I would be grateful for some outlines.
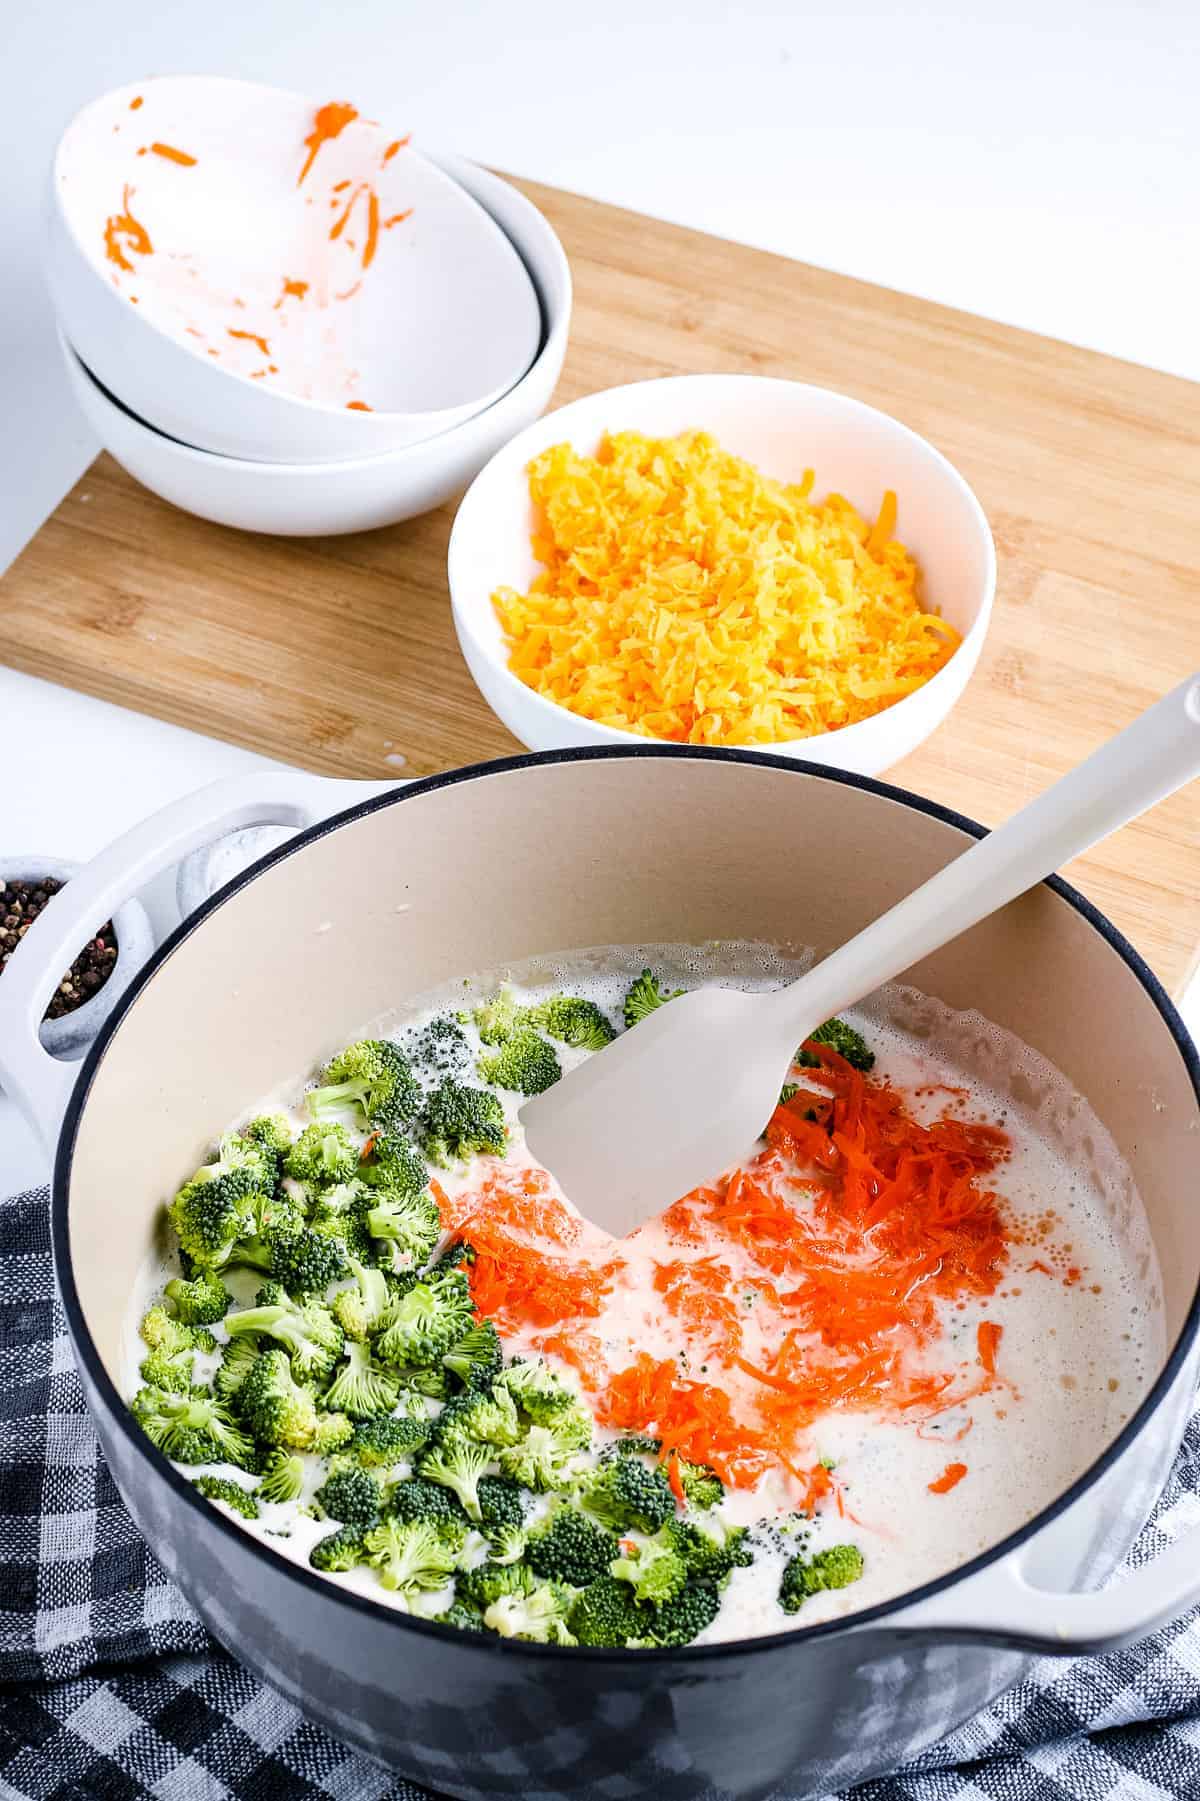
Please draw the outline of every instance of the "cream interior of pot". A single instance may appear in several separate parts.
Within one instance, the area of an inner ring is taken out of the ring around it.
[[[448,980],[546,954],[606,944],[751,940],[827,953],[966,847],[965,834],[898,801],[804,772],[702,759],[610,758],[497,771],[404,799],[328,832],[260,875],[216,909],[165,962],[133,1004],[106,1051],[83,1109],[70,1177],[69,1222],[73,1270],[86,1320],[102,1359],[115,1380],[123,1312],[165,1201],[233,1118],[288,1079],[300,1077],[381,1012]],[[1195,1292],[1200,1264],[1200,1209],[1194,1204],[1199,1112],[1187,1070],[1166,1024],[1133,972],[1093,925],[1043,886],[921,964],[906,979],[956,1009],[974,1008],[1045,1055],[1093,1106],[1130,1166],[1146,1207],[1163,1274],[1167,1344],[1174,1344]]]

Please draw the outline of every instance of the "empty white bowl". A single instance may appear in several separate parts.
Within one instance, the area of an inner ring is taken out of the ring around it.
[[[537,417],[548,403],[561,370],[567,342],[572,300],[570,273],[561,244],[546,219],[523,196],[499,178],[449,153],[436,153],[437,163],[484,205],[520,255],[536,287],[545,323],[542,347],[524,378],[490,408],[431,440],[372,458],[307,465],[278,465],[224,457],[191,448],[147,426],[95,380],[64,338],[63,351],[76,396],[100,442],[130,474],[158,496],[203,518],[252,531],[297,536],[336,534],[384,526],[434,509],[460,490],[507,439]]]
[[[94,375],[144,421],[199,450],[289,464],[373,456],[433,437],[487,408],[524,375],[538,349],[541,320],[530,276],[504,233],[475,199],[430,159],[348,106],[326,106],[278,89],[226,79],[171,76],[124,87],[95,100],[74,118],[57,146],[51,186],[48,277],[54,304],[67,337]]]
[[[465,659],[484,697],[511,732],[531,750],[646,742],[644,737],[596,723],[541,696],[513,675],[491,596],[501,586],[526,591],[540,567],[529,543],[535,519],[528,489],[527,466],[545,448],[567,440],[581,453],[594,454],[605,432],[631,430],[662,437],[700,428],[771,477],[794,482],[812,467],[818,495],[837,490],[870,518],[890,487],[898,497],[897,533],[923,567],[923,600],[957,628],[963,641],[948,662],[923,687],[867,720],[834,731],[755,747],[863,774],[875,774],[906,756],[940,724],[960,696],[977,662],[988,625],[995,586],[995,551],[980,503],[962,477],[929,443],[888,415],[841,394],[786,380],[740,375],[693,375],[642,382],[585,397],[546,416],[507,444],[477,477],[459,508],[449,544],[448,573],[456,629]]]

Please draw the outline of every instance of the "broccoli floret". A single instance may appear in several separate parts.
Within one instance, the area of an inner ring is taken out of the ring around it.
[[[418,1268],[425,1262],[436,1244],[441,1232],[440,1218],[436,1201],[428,1190],[415,1195],[407,1195],[388,1189],[378,1194],[364,1216],[367,1230],[373,1240],[383,1241],[390,1255],[390,1261],[397,1270]]]
[[[579,1399],[574,1390],[543,1362],[516,1360],[504,1370],[495,1384],[512,1394],[522,1414],[539,1425],[549,1425],[579,1407]]]
[[[688,1579],[688,1571],[684,1561],[677,1551],[656,1540],[638,1542],[626,1541],[626,1553],[611,1564],[610,1573],[616,1578],[630,1583],[638,1600],[660,1605],[681,1595]]]
[[[367,1266],[351,1257],[348,1264],[354,1279],[354,1286],[340,1290],[333,1296],[331,1304],[334,1315],[348,1337],[363,1342],[384,1323],[393,1301],[393,1294],[384,1272],[374,1267]]]
[[[380,1488],[372,1476],[356,1463],[348,1462],[334,1467],[314,1496],[315,1503],[325,1515],[339,1522],[367,1527],[378,1519],[382,1500]]]
[[[317,1422],[311,1449],[320,1456],[327,1456],[344,1448],[353,1437],[354,1425],[344,1412],[323,1412],[318,1409]]]
[[[464,1436],[494,1446],[513,1445],[521,1438],[523,1429],[511,1394],[498,1387],[493,1390],[466,1390],[457,1395],[443,1408],[434,1425],[434,1438],[440,1443]]]
[[[442,1613],[429,1616],[434,1621],[460,1630],[478,1632],[483,1630],[483,1621],[480,1611],[456,1597],[452,1605]]]
[[[652,1623],[652,1609],[638,1601],[630,1585],[605,1574],[587,1586],[574,1601],[568,1617],[570,1630],[579,1644],[601,1648],[624,1648],[629,1642],[644,1640]]]
[[[494,1324],[488,1319],[468,1329],[443,1359],[444,1366],[454,1374],[468,1390],[479,1390],[490,1387],[502,1368],[503,1356],[501,1343]]]
[[[328,1408],[361,1419],[390,1414],[398,1400],[399,1384],[393,1373],[381,1367],[374,1361],[368,1344],[352,1340],[345,1345],[347,1361],[338,1368],[323,1397],[324,1403]]]
[[[210,1325],[220,1320],[232,1304],[232,1296],[216,1274],[204,1271],[190,1281],[175,1277],[165,1285],[164,1302],[185,1325]]]
[[[435,1079],[461,1073],[469,1064],[471,1056],[470,1046],[459,1022],[450,1015],[439,1015],[406,1037],[405,1046],[407,1054],[420,1071]]]
[[[346,1251],[339,1238],[306,1227],[296,1231],[274,1231],[270,1236],[271,1255],[270,1268],[272,1273],[288,1290],[301,1295],[320,1293],[346,1273]]]
[[[524,1438],[514,1445],[501,1448],[497,1454],[501,1472],[525,1487],[536,1492],[545,1492],[561,1487],[578,1472],[580,1467],[579,1446],[563,1439],[553,1427],[534,1424],[529,1428]]]
[[[336,1531],[318,1541],[310,1552],[309,1560],[312,1567],[324,1573],[343,1573],[364,1563],[367,1557],[363,1528],[344,1524]]]
[[[288,1118],[282,1112],[256,1117],[239,1130],[239,1136],[255,1143],[277,1159],[276,1176],[282,1165],[282,1161],[292,1142],[292,1129]]]
[[[172,1358],[161,1353],[152,1353],[142,1360],[139,1366],[139,1374],[142,1382],[147,1386],[167,1391],[186,1390],[194,1386],[191,1352],[182,1358]]]
[[[232,1135],[222,1140],[217,1161],[201,1168],[176,1194],[167,1212],[183,1250],[197,1272],[219,1270],[227,1263],[237,1241],[253,1229],[251,1196],[270,1193],[275,1181],[271,1155],[257,1145]]]
[[[475,1263],[476,1254],[471,1244],[458,1240],[449,1245],[430,1266],[426,1276],[427,1280],[436,1280],[441,1276],[460,1269],[465,1273],[468,1268]]]
[[[324,1069],[320,1084],[306,1096],[309,1115],[316,1121],[340,1110],[358,1109],[366,1124],[397,1129],[413,1119],[421,1102],[421,1088],[398,1046],[387,1040],[370,1039],[356,1042],[337,1055]]]
[[[278,1451],[269,1455],[264,1462],[263,1473],[258,1492],[261,1499],[278,1503],[286,1503],[298,1498],[303,1488],[305,1469],[302,1458],[297,1454]]]
[[[698,1510],[707,1510],[717,1505],[723,1498],[724,1486],[717,1474],[706,1464],[692,1463],[675,1452],[675,1465],[680,1477],[688,1505]]]
[[[506,985],[501,987],[491,1000],[475,1010],[472,1017],[482,1041],[490,1046],[504,1043],[516,1027],[521,1011],[512,989]]]
[[[835,1018],[825,1022],[814,1031],[808,1041],[827,1045],[838,1053],[855,1069],[865,1073],[874,1067],[875,1057],[860,1033],[841,1019]],[[793,1060],[801,1067],[819,1067],[819,1059],[801,1047]]]
[[[625,1026],[631,1028],[659,1007],[685,993],[683,989],[669,991],[664,988],[649,968],[645,968],[630,986],[623,1004],[623,1015]]]
[[[432,1423],[428,1418],[385,1416],[375,1417],[362,1422],[356,1430],[350,1449],[365,1468],[385,1468],[405,1459],[411,1459],[428,1441]]]
[[[607,1461],[614,1456],[648,1455],[657,1457],[661,1451],[661,1439],[647,1434],[630,1434],[610,1443],[602,1453],[603,1460]]]
[[[311,1392],[296,1382],[286,1353],[278,1348],[260,1352],[242,1383],[237,1396],[238,1410],[254,1436],[267,1446],[305,1450],[312,1447],[317,1430],[317,1409]]]
[[[578,1642],[567,1625],[574,1598],[573,1591],[551,1583],[543,1583],[528,1594],[511,1594],[501,1596],[487,1608],[484,1617],[484,1626],[503,1637],[567,1646]]]
[[[410,1595],[421,1590],[435,1590],[445,1586],[454,1571],[456,1553],[433,1524],[423,1521],[404,1522],[391,1515],[367,1531],[364,1540],[369,1562],[378,1572],[381,1584],[390,1591]]]
[[[617,1539],[573,1507],[565,1505],[556,1509],[546,1523],[537,1525],[529,1534],[526,1559],[530,1568],[541,1577],[576,1587],[583,1587],[609,1571],[610,1566],[620,1554]]]
[[[404,1294],[390,1311],[387,1326],[375,1342],[378,1355],[389,1364],[400,1366],[437,1364],[458,1341],[472,1321],[473,1309],[467,1277],[455,1270],[434,1282],[418,1281]]]
[[[179,1360],[190,1378],[191,1356],[196,1351],[210,1353],[216,1350],[216,1339],[206,1327],[189,1325],[168,1313],[164,1305],[158,1304],[149,1309],[140,1323],[139,1334],[148,1347],[165,1359]]]
[[[177,1462],[191,1464],[231,1462],[248,1468],[254,1462],[254,1447],[216,1396],[203,1390],[171,1392],[149,1387],[140,1389],[131,1404],[131,1411],[152,1443]]]
[[[839,1544],[806,1556],[802,1554],[793,1557],[785,1566],[779,1592],[779,1602],[786,1613],[798,1612],[807,1598],[821,1591],[843,1588],[860,1579],[864,1568],[864,1558],[858,1547],[850,1544]]]
[[[529,1594],[537,1585],[537,1581],[529,1570],[522,1564],[498,1564],[492,1560],[459,1572],[456,1581],[456,1595],[473,1607],[483,1610],[502,1596],[513,1594]]]
[[[504,1089],[528,1096],[542,1093],[560,1079],[562,1072],[558,1057],[550,1045],[532,1028],[521,1026],[492,1054],[484,1054],[477,1061],[477,1071],[482,1080]]]
[[[225,1322],[231,1339],[246,1333],[269,1336],[288,1350],[295,1375],[302,1381],[323,1382],[328,1378],[342,1352],[344,1341],[343,1329],[328,1308],[316,1302],[297,1303],[283,1292],[278,1301],[230,1313]]]
[[[720,1608],[720,1595],[717,1587],[708,1582],[696,1581],[688,1584],[679,1595],[652,1609],[649,1630],[636,1642],[641,1646],[659,1648],[676,1648],[690,1643],[712,1624]]]
[[[749,1566],[754,1561],[746,1526],[729,1526],[717,1516],[710,1514],[699,1521],[674,1519],[667,1522],[660,1534],[663,1543],[683,1558],[691,1578],[721,1584],[733,1568]]]
[[[365,1183],[401,1200],[414,1199],[423,1194],[428,1184],[428,1169],[416,1147],[408,1138],[392,1131],[374,1134],[369,1141],[370,1151],[360,1165],[360,1175]]]
[[[229,1507],[247,1520],[256,1520],[259,1516],[259,1507],[254,1493],[232,1479],[208,1475],[203,1475],[192,1479],[194,1487],[208,1499],[224,1501]]]
[[[527,1010],[522,1019],[542,1029],[555,1039],[572,1047],[593,1051],[602,1049],[616,1037],[615,1029],[595,1002],[576,996],[560,994]]]
[[[368,1264],[376,1262],[376,1249],[366,1228],[365,1213],[374,1204],[373,1193],[365,1181],[357,1178],[321,1191],[317,1197],[309,1221],[311,1231],[337,1241],[345,1258]]]
[[[507,1132],[502,1105],[496,1096],[487,1090],[465,1085],[449,1077],[429,1095],[419,1128],[422,1145],[426,1155],[439,1166],[466,1159],[476,1153],[503,1154],[507,1141]]]
[[[652,1534],[676,1513],[675,1497],[660,1468],[650,1469],[635,1456],[618,1456],[602,1463],[580,1491],[580,1505],[618,1533],[634,1528]]]
[[[417,1466],[418,1474],[426,1480],[446,1487],[457,1497],[468,1516],[478,1522],[483,1517],[478,1489],[480,1480],[490,1469],[496,1453],[494,1446],[463,1436],[457,1436],[443,1442],[436,1443],[424,1452]]]
[[[349,1181],[357,1172],[360,1152],[344,1126],[334,1121],[319,1120],[307,1126],[285,1155],[284,1168],[289,1177],[318,1189]]]
[[[397,1369],[393,1372],[401,1384],[401,1392],[410,1398],[418,1396],[444,1401],[450,1396],[450,1384],[445,1369],[440,1364],[435,1366],[408,1366]]]
[[[468,1524],[466,1514],[459,1499],[449,1488],[419,1476],[399,1481],[389,1490],[385,1500],[384,1513],[404,1523],[420,1521],[434,1525],[449,1543],[461,1544],[466,1535]]]
[[[214,1376],[214,1388],[222,1402],[231,1403],[238,1394],[246,1377],[258,1357],[261,1347],[256,1339],[247,1337],[228,1341],[222,1348],[221,1363]]]
[[[524,1495],[519,1485],[507,1478],[498,1476],[484,1476],[479,1482],[477,1491],[483,1530],[490,1536],[508,1528],[523,1526],[526,1508]]]

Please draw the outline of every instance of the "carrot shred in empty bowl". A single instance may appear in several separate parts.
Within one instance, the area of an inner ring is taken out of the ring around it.
[[[526,595],[505,587],[493,594],[514,675],[545,698],[606,726],[661,740],[720,744],[766,744],[815,735],[866,719],[922,686],[947,662],[961,641],[957,630],[921,605],[919,565],[895,537],[896,496],[886,492],[876,521],[870,524],[839,494],[812,500],[813,472],[791,485],[772,480],[698,430],[663,440],[629,432],[608,435],[592,457],[564,443],[549,448],[529,465],[529,486],[538,519],[532,549],[543,567]]]

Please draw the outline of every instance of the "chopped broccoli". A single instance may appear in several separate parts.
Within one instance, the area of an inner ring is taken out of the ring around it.
[[[239,1130],[239,1136],[256,1143],[276,1158],[276,1179],[283,1160],[292,1142],[292,1129],[288,1118],[281,1113],[257,1116]]]
[[[396,1191],[385,1191],[378,1194],[365,1214],[365,1223],[372,1240],[383,1240],[396,1269],[419,1268],[427,1259],[440,1237],[441,1227],[437,1204],[430,1192],[426,1190],[416,1195],[406,1195]]]
[[[821,1591],[842,1588],[860,1579],[864,1568],[864,1558],[858,1547],[850,1544],[839,1544],[806,1556],[802,1554],[793,1557],[785,1566],[779,1592],[779,1602],[786,1613],[798,1612],[807,1598]]]
[[[231,1135],[222,1140],[216,1161],[201,1168],[176,1194],[167,1212],[182,1248],[197,1272],[220,1270],[229,1259],[236,1243],[253,1229],[251,1197],[271,1193],[275,1178],[273,1155],[254,1143]]]
[[[715,1619],[720,1607],[720,1595],[716,1586],[709,1582],[695,1581],[688,1584],[679,1595],[652,1609],[649,1629],[637,1644],[648,1647],[675,1648],[693,1642]]]
[[[390,1414],[398,1400],[399,1384],[394,1374],[383,1368],[373,1359],[369,1344],[350,1339],[345,1346],[347,1361],[337,1369],[323,1399],[326,1406],[359,1419]]]
[[[445,1586],[454,1571],[456,1553],[431,1523],[418,1520],[404,1522],[391,1515],[366,1532],[364,1542],[370,1563],[377,1569],[383,1587],[408,1596],[419,1590],[435,1590]]]
[[[701,1521],[672,1519],[665,1524],[660,1535],[663,1542],[683,1558],[691,1578],[721,1584],[733,1568],[749,1566],[754,1561],[746,1526],[729,1526],[718,1515],[708,1514]]]
[[[623,1532],[635,1528],[651,1534],[676,1514],[675,1496],[660,1468],[650,1469],[635,1456],[618,1456],[601,1463],[591,1478],[582,1487],[579,1495],[580,1505],[614,1531]]]
[[[450,1015],[438,1015],[421,1028],[409,1033],[405,1041],[405,1051],[420,1071],[436,1079],[448,1075],[459,1075],[470,1062],[470,1046],[459,1022]]]
[[[472,1017],[482,1041],[489,1045],[503,1044],[516,1028],[521,1011],[512,989],[504,984],[492,999],[475,1010]]]
[[[305,1467],[299,1454],[276,1450],[266,1458],[258,1491],[261,1499],[278,1503],[285,1503],[297,1499],[303,1490]]]
[[[559,1488],[580,1470],[579,1445],[562,1438],[553,1426],[534,1425],[529,1428],[524,1438],[518,1444],[501,1448],[497,1454],[501,1472],[534,1492],[543,1492]]]
[[[498,1564],[492,1560],[459,1571],[456,1581],[456,1594],[470,1605],[482,1610],[504,1595],[530,1593],[537,1583],[531,1572],[522,1564]]]
[[[219,1398],[226,1403],[233,1401],[260,1352],[261,1347],[256,1339],[247,1337],[229,1340],[222,1348],[221,1361],[214,1378],[214,1388]]]
[[[476,1261],[476,1254],[471,1244],[458,1240],[449,1245],[430,1266],[426,1279],[433,1280],[460,1268],[465,1272]]]
[[[483,1631],[482,1615],[478,1610],[457,1597],[450,1607],[443,1612],[429,1616],[435,1622],[456,1628],[461,1631]]]
[[[501,1566],[513,1565],[520,1562],[524,1557],[528,1539],[528,1534],[524,1523],[516,1524],[506,1521],[486,1530],[491,1562]]]
[[[343,1329],[328,1308],[316,1302],[297,1303],[281,1288],[278,1300],[230,1313],[225,1323],[231,1339],[246,1333],[270,1337],[285,1347],[290,1355],[293,1372],[299,1380],[320,1383],[328,1378],[342,1352],[344,1337]]]
[[[421,1102],[421,1089],[398,1045],[386,1040],[370,1039],[351,1044],[324,1068],[320,1084],[307,1095],[308,1112],[314,1120],[322,1119],[332,1112],[357,1108],[366,1124],[394,1128],[410,1122]]]
[[[287,1152],[284,1165],[287,1176],[318,1189],[349,1181],[357,1173],[360,1152],[344,1126],[334,1121],[318,1120],[307,1126]]]
[[[317,1409],[311,1392],[296,1382],[286,1353],[278,1348],[260,1352],[241,1385],[237,1397],[238,1410],[253,1435],[267,1446],[305,1450],[312,1447],[317,1430]]]
[[[190,1281],[175,1277],[165,1285],[164,1302],[182,1323],[190,1325],[211,1325],[222,1318],[232,1303],[232,1297],[217,1275],[207,1271],[203,1271]]]
[[[393,1300],[392,1290],[383,1271],[365,1265],[353,1257],[348,1262],[355,1286],[337,1291],[331,1302],[333,1313],[348,1337],[363,1342],[383,1324]]]
[[[500,1340],[494,1324],[488,1319],[468,1329],[443,1358],[443,1365],[456,1376],[469,1391],[490,1387],[503,1364],[503,1353]]]
[[[398,1366],[438,1363],[458,1341],[472,1321],[473,1309],[468,1281],[463,1273],[454,1271],[435,1281],[418,1281],[399,1299],[389,1313],[387,1326],[375,1342],[378,1355],[387,1363]]]
[[[503,1565],[517,1562],[524,1554],[526,1543],[525,1520],[526,1504],[525,1495],[518,1485],[505,1477],[483,1476],[477,1490],[481,1513],[481,1526],[488,1539],[492,1561]]]
[[[419,1521],[430,1523],[450,1542],[462,1542],[467,1530],[467,1517],[459,1499],[449,1488],[418,1476],[399,1481],[386,1494],[384,1510],[385,1514],[405,1523]]]
[[[605,1462],[614,1456],[645,1455],[658,1456],[661,1451],[661,1439],[647,1434],[630,1434],[612,1442],[601,1454]]]
[[[173,1358],[156,1351],[143,1359],[139,1366],[139,1374],[144,1385],[169,1391],[189,1390],[193,1385],[192,1353],[188,1352],[182,1357]]]
[[[259,1518],[259,1507],[254,1493],[232,1479],[209,1475],[203,1475],[192,1479],[193,1486],[208,1499],[224,1501],[228,1506],[247,1520],[253,1520]]]
[[[229,1462],[247,1467],[253,1462],[254,1447],[217,1396],[201,1391],[169,1392],[154,1388],[141,1388],[131,1404],[131,1411],[152,1443],[178,1463],[193,1464]]]
[[[386,1468],[402,1460],[411,1459],[429,1439],[432,1422],[426,1418],[379,1415],[361,1422],[357,1428],[350,1449],[365,1468]]]
[[[724,1486],[719,1476],[707,1464],[693,1463],[676,1453],[675,1462],[688,1505],[698,1510],[707,1510],[717,1505],[723,1498]]]
[[[388,1195],[401,1199],[414,1199],[423,1194],[428,1184],[428,1169],[416,1147],[408,1138],[392,1131],[372,1135],[370,1153],[360,1164],[360,1174],[364,1182],[373,1188],[387,1191]]]
[[[572,1047],[593,1051],[602,1049],[616,1037],[615,1030],[606,1016],[594,1002],[578,996],[561,994],[526,1010],[521,1021],[538,1027],[560,1042]]]
[[[139,1334],[148,1347],[162,1358],[179,1362],[182,1372],[190,1379],[192,1354],[196,1351],[210,1353],[216,1350],[216,1339],[206,1327],[189,1325],[169,1313],[163,1305],[157,1304],[149,1309],[140,1323]]]
[[[631,1642],[644,1640],[652,1623],[652,1609],[638,1601],[630,1585],[605,1574],[587,1586],[575,1599],[568,1617],[570,1629],[579,1644],[593,1647],[619,1649]]]
[[[363,1528],[351,1525],[343,1525],[336,1531],[319,1540],[311,1549],[309,1559],[311,1566],[324,1573],[343,1573],[365,1562],[367,1555]]]
[[[494,1054],[484,1054],[478,1059],[477,1070],[483,1080],[501,1088],[528,1096],[542,1093],[560,1079],[562,1071],[558,1058],[551,1046],[530,1027],[522,1026],[511,1034]]]
[[[431,1161],[441,1166],[466,1159],[476,1153],[503,1154],[507,1141],[507,1132],[502,1105],[495,1095],[486,1090],[465,1085],[449,1077],[429,1095],[419,1128],[423,1149]]]
[[[874,1066],[875,1056],[859,1032],[841,1019],[835,1018],[826,1021],[813,1032],[808,1041],[827,1045],[843,1057],[852,1067],[861,1072],[867,1072]],[[818,1067],[819,1059],[802,1046],[793,1060],[802,1067]]]
[[[511,1393],[498,1387],[492,1390],[466,1390],[453,1397],[444,1408],[434,1424],[434,1438],[440,1443],[463,1437],[495,1446],[513,1445],[521,1438],[523,1429]]]
[[[516,1360],[505,1369],[497,1380],[496,1386],[507,1389],[513,1396],[523,1415],[540,1425],[553,1424],[556,1419],[579,1407],[579,1400],[574,1390],[543,1362],[535,1360]]]
[[[645,968],[630,986],[623,1004],[623,1016],[626,1027],[631,1028],[661,1006],[685,993],[683,989],[667,991],[657,979],[649,968]]]
[[[481,1478],[490,1471],[496,1453],[493,1446],[462,1436],[435,1444],[423,1453],[417,1466],[418,1474],[426,1480],[446,1487],[455,1495],[470,1518],[478,1522],[483,1517],[478,1485]]]
[[[785,1082],[780,1088],[778,1105],[786,1105],[797,1093],[801,1092],[800,1085],[793,1082]]]
[[[436,1366],[404,1366],[393,1371],[401,1385],[401,1392],[410,1398],[418,1396],[445,1401],[450,1394],[450,1386],[445,1369],[440,1364]]]
[[[271,1234],[271,1272],[291,1292],[304,1295],[320,1293],[346,1273],[346,1256],[344,1247],[338,1238],[307,1228],[294,1231],[276,1231]]]
[[[526,1558],[529,1566],[539,1577],[581,1588],[609,1571],[610,1566],[618,1556],[618,1544],[614,1535],[601,1528],[574,1507],[564,1505],[557,1508],[545,1523],[539,1523],[529,1534]]]
[[[527,1594],[503,1595],[486,1608],[483,1625],[501,1636],[567,1646],[577,1643],[567,1624],[574,1599],[573,1591],[551,1583],[543,1583]]]
[[[378,1520],[382,1499],[380,1488],[372,1476],[356,1463],[347,1462],[334,1467],[314,1496],[315,1503],[326,1516],[342,1523],[366,1527]]]
[[[630,1583],[638,1600],[658,1605],[674,1599],[681,1594],[688,1580],[688,1569],[678,1552],[654,1539],[640,1544],[630,1541],[632,1548],[611,1564],[610,1573],[616,1578]]]
[[[324,1457],[344,1448],[352,1438],[355,1426],[344,1412],[325,1412],[318,1409],[316,1427],[311,1448],[317,1455]]]

